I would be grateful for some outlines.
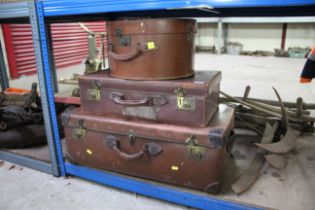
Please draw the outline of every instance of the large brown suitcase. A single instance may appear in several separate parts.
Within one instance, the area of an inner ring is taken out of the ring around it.
[[[109,64],[112,76],[125,79],[138,80],[160,80],[181,78],[193,75],[194,34],[196,33],[196,21],[189,19],[138,19],[136,20],[127,20],[109,21],[107,25],[108,29],[108,34]]]
[[[92,115],[82,113],[80,109],[76,109],[69,112],[65,112],[62,117],[65,128],[66,143],[68,155],[70,160],[77,164],[109,170],[126,174],[202,190],[211,193],[216,193],[219,189],[221,182],[224,169],[225,145],[226,139],[229,135],[233,125],[233,121],[234,113],[233,109],[225,105],[220,105],[218,112],[206,128],[198,128],[134,121],[123,120],[115,118],[103,117]]]
[[[118,117],[130,119],[143,119],[156,122],[201,127],[205,127],[215,112],[218,106],[219,88],[222,73],[213,71],[209,72],[197,72],[193,77],[184,79],[168,81],[138,81],[124,80],[112,77],[105,71],[82,76],[79,79],[81,102],[82,109],[86,112],[99,115],[112,115]]]

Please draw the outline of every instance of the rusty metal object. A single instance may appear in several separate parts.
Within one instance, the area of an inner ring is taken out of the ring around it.
[[[46,144],[46,139],[45,126],[42,124],[33,124],[11,129],[6,131],[0,131],[0,148],[17,148],[22,147],[39,145]]]
[[[196,33],[196,21],[188,19],[168,19],[146,19],[128,20],[108,21],[107,25],[108,29],[109,64],[112,76],[119,78],[135,80],[159,80],[174,79],[188,77],[193,75],[194,34]]]
[[[278,101],[262,99],[252,98],[246,98],[246,100],[254,101],[263,103],[268,105],[275,106],[279,106],[279,105]],[[315,104],[307,103],[303,102],[302,107],[303,110],[314,110],[315,108]],[[297,104],[292,102],[283,102],[286,108],[295,109],[297,106]],[[232,98],[232,100],[228,98],[222,97],[220,97],[220,103],[225,103],[234,101]],[[239,99],[243,99],[243,97],[235,97],[233,98]]]
[[[250,165],[240,177],[231,187],[233,191],[237,194],[240,194],[246,191],[255,183],[259,176],[261,170],[265,162],[265,160],[264,156],[266,153],[265,151],[261,149],[257,149],[256,156],[255,154],[254,158],[250,164]],[[273,139],[277,129],[279,125],[278,123],[274,123],[272,126],[268,123],[267,122],[265,129],[261,142],[265,144],[270,143],[271,143]]]
[[[315,123],[315,117],[310,116],[310,111],[305,109],[305,107],[312,109],[313,104],[305,104],[301,98],[297,98],[297,103],[291,103],[283,102],[278,93],[274,88],[274,90],[278,98],[278,102],[272,101],[268,101],[257,99],[252,99],[248,98],[250,87],[247,87],[244,94],[244,97],[234,97],[227,94],[221,91],[221,94],[227,98],[220,98],[220,102],[231,104],[236,110],[236,126],[246,127],[250,129],[258,132],[263,130],[263,126],[266,122],[270,122],[276,120],[282,120],[283,127],[284,129],[289,126],[301,132],[306,133],[315,133],[314,121]]]
[[[187,187],[206,191],[212,193],[218,192],[224,169],[224,161],[226,145],[226,138],[230,135],[233,125],[234,112],[233,109],[224,105],[220,105],[217,113],[206,128],[187,127],[157,123],[151,123],[134,120],[132,121],[109,117],[105,117],[87,114],[78,109],[74,109],[68,112],[63,114],[63,121],[65,128],[67,150],[71,160],[78,164],[109,170],[130,175]],[[73,130],[78,128],[85,130],[85,134],[80,136],[80,138],[74,138],[73,134]]]
[[[59,81],[59,83],[64,84],[77,85],[78,83],[78,78],[80,75],[76,73],[71,76],[73,77],[65,78],[61,78]]]
[[[217,109],[218,104],[219,88],[222,73],[213,71],[209,72],[197,72],[194,76],[189,78],[169,81],[136,81],[124,80],[112,77],[105,70],[97,73],[81,76],[79,80],[80,85],[81,107],[85,112],[97,115],[109,115],[118,117],[122,117],[126,119],[140,119],[163,123],[194,126],[199,127],[205,127]]]
[[[267,144],[263,143],[260,144],[256,143],[257,146],[267,151],[278,154],[283,154],[288,152],[294,148],[297,139],[300,134],[299,132],[289,127],[288,127],[287,131],[285,135],[279,142]]]
[[[255,102],[255,104],[250,102],[251,101],[247,100],[245,101],[236,97],[231,96],[221,91],[219,92],[226,97],[231,100],[239,103],[253,109],[265,114],[275,117],[282,118],[281,112],[280,114],[279,111],[267,109],[266,108],[270,106],[266,105],[263,105],[260,103]],[[289,120],[295,122],[315,122],[315,117],[301,115],[298,119],[294,116],[288,116]],[[293,115],[295,115],[294,113]]]
[[[281,169],[286,167],[288,160],[288,154],[281,155],[279,154],[268,154],[264,156],[268,163],[272,166],[278,169]]]
[[[284,129],[288,129],[289,123],[289,119],[288,119],[289,117],[286,110],[282,100],[280,96],[280,95],[277,90],[273,87],[273,89],[278,99],[280,107],[281,107],[281,109],[282,119],[281,117],[282,125],[286,128]]]
[[[40,103],[40,99],[37,92],[37,83],[33,83],[31,89],[30,93],[24,94],[23,95],[17,94],[10,94],[0,93],[0,107],[8,106],[11,105],[22,106],[26,108],[36,109],[40,109],[41,104]]]

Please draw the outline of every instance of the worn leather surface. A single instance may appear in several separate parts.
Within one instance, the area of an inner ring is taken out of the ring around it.
[[[120,79],[110,76],[108,72],[103,71],[94,74],[84,75],[79,78],[80,91],[81,95],[81,104],[82,108],[85,112],[100,115],[113,115],[117,117],[128,119],[143,119],[154,122],[201,127],[205,127],[217,109],[221,76],[221,72],[211,71],[207,71],[198,72],[192,77],[184,79],[160,81],[133,81]],[[178,109],[176,89],[182,87],[185,94],[184,99],[191,100],[195,103],[195,108],[190,110],[182,110]],[[99,86],[100,90],[100,100],[91,100],[88,96],[89,91],[96,82]],[[117,103],[114,96],[121,94],[124,102],[128,102],[125,104]],[[143,103],[137,107],[135,104],[147,101],[151,96],[153,103]]]
[[[126,174],[202,190],[214,193],[221,180],[224,169],[224,163],[225,149],[224,138],[229,135],[233,125],[234,113],[233,109],[224,105],[220,105],[218,111],[207,128],[188,127],[154,123],[149,123],[142,121],[132,121],[86,114],[79,109],[70,110],[70,119],[65,124],[65,129],[67,149],[70,158],[74,163],[91,167],[109,170]],[[85,130],[85,135],[81,138],[76,138],[73,132],[80,124]],[[155,144],[154,155],[150,155],[149,152],[142,153],[143,149],[146,144]],[[117,149],[123,153],[131,155],[132,159],[127,159],[120,155]],[[191,156],[191,149],[195,149],[198,151]],[[194,145],[190,139],[193,139]]]
[[[193,75],[194,34],[196,33],[196,24],[195,20],[185,19],[166,19],[151,19],[127,20],[109,21],[107,25],[108,29],[109,57],[109,64],[112,76],[125,79],[138,80],[160,80],[181,78],[188,77]],[[132,41],[124,47],[121,43],[121,38],[128,37]],[[117,58],[124,58],[123,60]]]

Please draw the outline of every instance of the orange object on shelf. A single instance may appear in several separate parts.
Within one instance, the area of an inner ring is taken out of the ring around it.
[[[30,90],[15,88],[8,88],[3,92],[6,94],[18,94],[23,95],[31,92],[30,91]]]

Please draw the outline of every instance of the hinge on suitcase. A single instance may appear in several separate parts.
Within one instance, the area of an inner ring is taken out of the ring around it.
[[[101,85],[99,81],[95,80],[91,83],[91,88],[87,90],[87,98],[90,100],[100,100],[101,96]]]

